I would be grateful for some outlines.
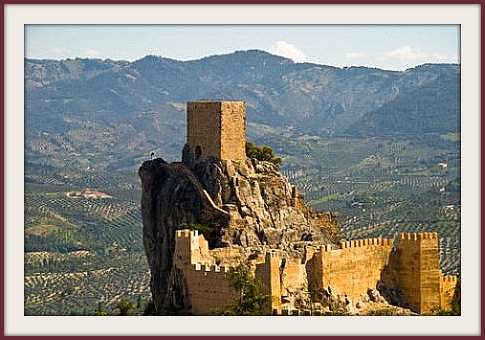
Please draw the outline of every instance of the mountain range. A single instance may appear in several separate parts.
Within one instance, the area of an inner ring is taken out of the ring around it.
[[[362,67],[339,68],[309,63],[295,63],[288,59],[257,50],[249,50],[188,61],[179,61],[150,55],[134,62],[92,59],[42,60],[25,59],[25,79],[26,153],[29,159],[65,158],[57,160],[57,164],[67,164],[83,154],[83,163],[111,169],[136,167],[151,150],[156,150],[169,160],[178,158],[185,138],[185,102],[199,99],[242,100],[247,103],[248,135],[256,141],[262,130],[277,135],[273,129],[286,129],[298,134],[316,135],[323,138],[331,136],[347,136],[374,137],[394,135],[436,134],[442,135],[459,133],[460,102],[460,66],[455,64],[426,64],[401,72]]]

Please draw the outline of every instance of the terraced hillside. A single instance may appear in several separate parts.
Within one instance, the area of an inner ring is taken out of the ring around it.
[[[78,174],[61,174],[45,172],[32,172],[26,176],[25,203],[25,315],[94,315],[95,311],[100,309],[115,312],[115,307],[122,298],[126,298],[138,306],[137,312],[141,313],[150,299],[149,285],[149,272],[142,244],[141,218],[139,203],[139,194],[135,175],[128,176],[90,173]]]

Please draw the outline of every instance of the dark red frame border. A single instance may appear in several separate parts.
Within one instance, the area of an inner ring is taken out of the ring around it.
[[[454,4],[458,5],[475,4],[480,5],[480,21],[484,10],[480,0],[445,0],[441,1],[433,0],[399,0],[391,2],[390,0],[345,0],[341,1],[331,0],[304,0],[300,1],[290,0],[265,0],[261,1],[255,0],[239,0],[228,2],[228,0],[203,0],[199,1],[189,0],[141,0],[136,2],[128,0],[75,0],[71,1],[63,0],[3,0],[1,8],[2,26],[1,25],[2,64],[0,74],[4,81],[3,86],[4,90],[0,95],[3,117],[0,121],[0,128],[3,134],[5,130],[4,122],[5,116],[5,50],[5,4],[63,4],[67,5],[82,4],[92,5],[103,4],[131,4],[135,5],[154,4],[203,4],[207,5],[220,4],[230,5],[249,4],[284,4],[305,5],[316,4],[357,5],[366,4],[371,5],[375,4],[400,5]],[[5,189],[4,185],[6,180],[4,171],[5,167],[5,141],[3,137],[0,141],[1,146],[0,150],[1,174],[3,179],[0,183],[0,190],[3,194],[0,210],[2,221],[3,231],[0,235],[1,245],[5,244],[4,234],[5,230]],[[162,336],[149,336],[166,339],[211,339],[215,337],[236,339],[261,338],[276,340],[281,340],[282,336]],[[5,255],[2,251],[0,265],[2,273],[1,289],[3,293],[0,298],[0,302],[3,307],[4,314],[6,313],[5,306],[5,292],[4,281],[5,273],[4,260]],[[316,339],[352,339],[357,336],[284,336],[285,339],[311,338]],[[75,339],[98,338],[119,340],[120,336],[69,336],[69,338]],[[5,335],[5,315],[1,319],[1,338],[14,337]],[[482,169],[484,140],[480,137],[480,170]],[[484,33],[483,26],[480,22],[480,32],[481,56],[483,51]],[[485,187],[480,175],[480,205],[482,208],[483,191]],[[484,70],[480,64],[480,85],[482,94]],[[481,309],[480,339],[483,332],[483,316],[482,307]],[[362,336],[358,338],[370,339],[377,337],[386,338],[391,336]],[[481,250],[481,283],[483,278],[483,253]],[[34,338],[34,336],[14,336],[17,340]],[[443,336],[421,336],[427,339],[441,339]],[[484,130],[485,124],[484,120],[480,118],[480,131]],[[136,339],[143,336],[123,336],[123,339]],[[485,244],[485,236],[481,233],[481,244]],[[53,336],[35,336],[35,338],[52,338]],[[461,338],[465,336],[449,336],[448,339]],[[415,336],[395,336],[401,338],[410,338]],[[485,300],[481,293],[481,307]],[[54,336],[57,338],[68,336]]]

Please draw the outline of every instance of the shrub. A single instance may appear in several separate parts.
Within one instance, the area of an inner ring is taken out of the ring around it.
[[[203,224],[193,223],[183,223],[179,226],[184,229],[188,229],[193,231],[196,230],[201,234],[207,239],[209,236],[212,230],[207,226]]]
[[[280,157],[276,157],[274,151],[271,147],[265,146],[256,146],[252,143],[248,142],[246,144],[246,156],[250,158],[254,158],[260,161],[267,161],[272,163],[278,166],[282,163],[282,158]]]
[[[119,308],[119,314],[116,314],[120,316],[125,316],[132,315],[134,312],[134,304],[130,301],[127,299],[123,298],[118,302],[117,307],[118,310]]]
[[[240,264],[229,272],[229,277],[231,284],[240,294],[231,305],[227,308],[217,311],[218,314],[223,315],[237,315],[242,316],[251,315],[255,316],[260,315],[268,315],[269,305],[271,300],[269,295],[264,293],[264,285],[252,275],[247,265]]]

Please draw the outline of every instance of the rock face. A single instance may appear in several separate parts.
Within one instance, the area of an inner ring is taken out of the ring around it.
[[[157,314],[165,314],[168,307],[175,301],[184,306],[184,280],[173,267],[173,257],[175,246],[175,230],[195,224],[207,226],[209,230],[205,235],[211,248],[231,246],[252,247],[260,247],[265,245],[283,250],[292,248],[292,243],[299,241],[317,241],[321,243],[336,243],[339,239],[336,215],[331,213],[316,213],[307,207],[302,197],[273,164],[250,159],[243,161],[217,160],[210,159],[202,162],[195,161],[186,146],[183,155],[183,162],[169,164],[160,159],[145,162],[139,170],[143,190],[142,195],[142,211],[144,230],[144,244],[151,272],[151,286],[153,301]]]

